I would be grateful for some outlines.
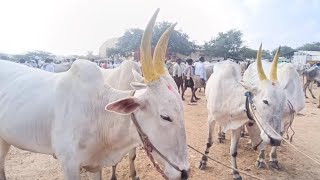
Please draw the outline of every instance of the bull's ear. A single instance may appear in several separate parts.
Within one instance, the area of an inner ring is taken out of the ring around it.
[[[137,82],[131,82],[130,85],[134,90],[146,89],[147,87],[147,85],[143,83]]]
[[[254,86],[249,83],[243,81],[239,81],[239,82],[246,90],[251,92],[255,94],[257,91],[257,87]]]
[[[140,104],[138,99],[134,97],[130,97],[126,98],[110,103],[104,107],[106,111],[114,112],[125,115],[131,114],[132,113],[140,107],[141,107],[141,104]]]
[[[144,81],[144,79],[141,74],[139,74],[136,70],[132,69],[133,77],[134,77],[134,81],[137,82],[143,83]]]

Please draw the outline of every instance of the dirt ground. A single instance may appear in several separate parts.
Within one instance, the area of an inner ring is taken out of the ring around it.
[[[250,145],[247,144],[248,138],[241,138],[240,144],[238,150],[238,156],[237,161],[239,169],[260,177],[264,179],[284,179],[309,180],[320,179],[320,166],[316,164],[291,148],[288,144],[282,144],[278,151],[278,157],[282,170],[266,169],[256,169],[255,162],[259,152],[253,150]],[[8,180],[50,180],[63,179],[62,170],[60,164],[51,156],[32,153],[12,148],[7,156],[6,167],[6,172]],[[307,99],[306,107],[294,120],[293,126],[296,133],[294,137],[293,144],[306,153],[320,160],[320,109],[316,109],[318,100],[311,99]],[[207,137],[207,116],[206,103],[203,91],[198,93],[201,98],[197,105],[187,105],[187,100],[185,103],[185,117],[188,143],[204,153]],[[190,179],[206,179],[215,180],[232,179],[231,171],[228,169],[214,162],[209,160],[207,169],[201,172],[198,167],[201,156],[189,148],[189,156],[191,167],[191,172]],[[142,150],[139,150],[136,162],[137,172],[141,180],[162,179],[158,172],[154,169],[151,163]],[[229,145],[230,147],[230,133],[226,133],[226,139],[223,144],[219,144],[216,140],[210,152],[210,156],[228,165],[230,164]],[[118,166],[117,173],[118,180],[125,180],[130,179],[129,167],[127,157],[125,157]],[[106,166],[103,170],[103,179],[110,179],[111,175],[111,168]],[[314,93],[319,97],[320,92],[320,88],[314,89]],[[253,179],[246,176],[242,174],[243,179]],[[83,179],[88,179],[83,172]],[[269,146],[267,153],[271,152]],[[186,99],[190,98],[188,93]]]

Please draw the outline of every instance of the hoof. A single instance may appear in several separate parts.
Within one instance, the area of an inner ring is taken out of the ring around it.
[[[256,162],[256,167],[260,169],[263,169],[267,167],[265,162],[264,161],[260,161],[258,159]]]
[[[244,137],[245,135],[245,133],[243,132],[241,132],[241,137]]]
[[[242,178],[239,174],[237,177],[233,177],[233,180],[242,180]]]
[[[221,136],[224,141],[226,139],[225,134],[226,133],[222,133],[222,136]]]
[[[139,176],[136,176],[131,179],[133,180],[140,180]]]
[[[222,138],[217,138],[219,139],[219,143],[223,143],[223,142]]]
[[[280,170],[281,170],[281,166],[280,166],[278,161],[269,161],[269,166],[275,169]]]
[[[111,180],[117,180],[117,177],[113,176],[112,175]]]
[[[201,161],[199,167],[200,170],[205,170],[206,168],[206,162]]]

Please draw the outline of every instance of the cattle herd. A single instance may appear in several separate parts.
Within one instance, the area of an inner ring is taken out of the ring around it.
[[[114,69],[104,69],[87,60],[76,60],[67,71],[56,73],[48,72],[7,61],[0,61],[1,70],[0,75],[0,180],[6,179],[4,164],[10,146],[37,153],[51,155],[61,162],[65,180],[80,180],[80,168],[85,169],[93,180],[102,180],[101,173],[103,166],[113,166],[112,180],[116,179],[115,171],[116,166],[123,157],[129,153],[130,175],[133,180],[139,179],[135,169],[134,161],[137,147],[143,146],[148,156],[165,179],[175,180],[182,179],[188,179],[190,168],[187,144],[183,102],[169,70],[165,68],[165,52],[170,36],[174,29],[175,24],[168,28],[163,34],[157,43],[153,56],[151,52],[151,44],[153,28],[159,11],[159,8],[154,14],[147,25],[141,41],[140,56],[141,67],[136,62],[126,61]],[[214,126],[217,122],[223,132],[232,131],[230,153],[233,179],[238,180],[242,179],[237,167],[237,147],[240,139],[241,127],[245,126],[249,134],[252,146],[260,151],[257,162],[258,167],[264,166],[266,145],[271,145],[270,160],[272,167],[278,168],[277,147],[281,145],[283,136],[291,125],[293,115],[305,108],[305,93],[307,87],[320,77],[319,67],[303,69],[301,74],[297,66],[287,63],[278,63],[280,47],[272,62],[261,61],[261,45],[255,62],[238,64],[229,60],[206,65],[210,77],[207,81],[205,95],[207,100],[208,120],[208,140],[204,154],[200,161],[200,170],[206,170],[209,150],[213,143]],[[307,82],[303,87],[300,74],[306,76]],[[162,170],[155,161],[159,162]],[[311,95],[315,97],[309,88]]]

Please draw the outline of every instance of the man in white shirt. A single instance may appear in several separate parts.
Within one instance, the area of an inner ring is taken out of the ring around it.
[[[46,59],[45,62],[41,68],[42,70],[50,72],[54,72],[54,68],[55,70],[54,66],[53,61],[52,59]]]
[[[181,87],[181,92],[182,92],[184,88],[183,87],[183,77],[184,73],[183,75],[184,70],[182,66],[181,65],[181,60],[179,57],[176,61],[176,62],[173,67],[173,74],[174,82],[175,80],[177,87],[178,85],[178,90],[180,94],[180,89]]]
[[[204,62],[205,61],[204,57],[200,57],[198,64],[197,62],[195,68],[194,89],[195,87],[194,91],[196,92],[198,88],[205,88],[205,85],[207,80],[207,76],[206,71],[204,65],[203,61]],[[201,99],[196,97],[196,100]]]

